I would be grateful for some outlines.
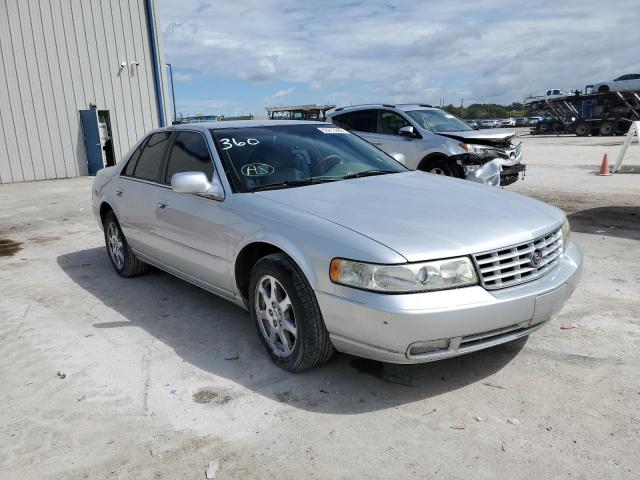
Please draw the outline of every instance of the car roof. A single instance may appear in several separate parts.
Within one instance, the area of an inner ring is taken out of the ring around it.
[[[401,104],[373,103],[371,104],[362,104],[342,107],[338,107],[327,114],[327,116],[332,116],[353,111],[375,109],[393,109],[402,111],[427,110],[441,110],[428,104],[419,104],[417,103]]]
[[[318,121],[292,120],[237,120],[235,121],[205,122],[199,123],[191,123],[174,125],[166,127],[164,129],[175,130],[213,130],[233,128],[240,128],[259,127],[285,125],[304,125],[315,124],[326,125],[326,122]]]

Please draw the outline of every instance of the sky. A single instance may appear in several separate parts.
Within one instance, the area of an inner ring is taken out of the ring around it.
[[[536,0],[519,2],[502,0],[467,1],[313,0],[157,0],[166,60],[173,66],[177,111],[183,114],[265,115],[264,106],[318,103],[340,104],[417,102],[438,105],[443,98],[447,104],[496,103],[509,104],[551,88],[576,89],[628,73],[640,73],[640,12],[637,0],[597,1]]]

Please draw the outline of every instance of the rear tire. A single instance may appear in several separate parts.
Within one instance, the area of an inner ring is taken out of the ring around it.
[[[103,224],[106,248],[110,260],[115,270],[120,276],[128,278],[137,276],[146,273],[149,268],[148,264],[138,259],[131,249],[121,229],[114,213],[111,211],[106,214]]]
[[[588,136],[590,133],[591,128],[590,127],[586,122],[582,121],[577,121],[574,127],[575,134],[578,136]]]
[[[314,293],[306,279],[289,257],[282,253],[274,253],[264,257],[255,264],[251,273],[249,295],[250,314],[256,325],[259,337],[274,363],[285,370],[297,373],[309,370],[328,361],[335,352]]]
[[[599,132],[601,136],[610,136],[615,134],[616,130],[614,122],[610,121],[604,121],[600,123],[599,128]]]
[[[543,134],[548,133],[550,129],[550,125],[548,123],[544,122],[543,123],[539,123],[538,126],[539,131]]]

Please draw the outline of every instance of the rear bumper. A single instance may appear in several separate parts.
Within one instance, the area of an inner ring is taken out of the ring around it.
[[[334,346],[340,351],[368,358],[395,363],[422,363],[460,355],[517,339],[533,332],[558,313],[577,285],[582,268],[582,252],[575,243],[569,243],[564,258],[555,269],[534,281],[502,290],[488,291],[478,285],[461,289],[408,295],[384,295],[337,286],[334,294],[315,292]],[[448,347],[426,353],[415,353],[417,343],[448,339]]]

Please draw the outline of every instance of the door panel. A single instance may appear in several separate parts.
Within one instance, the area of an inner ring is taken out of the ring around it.
[[[232,291],[227,258],[227,225],[230,221],[231,214],[227,203],[194,194],[183,194],[174,192],[170,186],[171,178],[175,173],[193,171],[203,172],[210,181],[214,175],[212,158],[206,138],[199,132],[184,130],[176,134],[167,158],[161,181],[167,186],[158,190],[156,195],[153,215],[154,231],[161,246],[160,261],[178,270],[181,274],[205,284],[209,288],[228,294]]]
[[[419,161],[424,157],[423,146],[421,139],[402,136],[397,133],[402,126],[412,125],[409,121],[395,112],[385,110],[381,110],[379,117],[379,133],[377,137],[379,144],[377,146],[389,154],[394,153],[402,153],[405,157],[405,164],[408,168],[415,169]]]
[[[131,247],[135,250],[154,258],[158,256],[160,244],[153,218],[155,206],[155,198],[158,190],[166,190],[166,188],[158,183],[169,144],[171,132],[156,132],[144,140],[132,155],[120,176],[114,179],[114,197],[121,228]]]
[[[157,185],[125,177],[114,179],[115,206],[121,228],[128,242],[133,249],[154,258],[159,257],[161,243],[158,238],[154,222],[155,198],[158,190],[166,189]]]
[[[158,238],[160,247],[159,260],[186,275],[192,277],[214,289],[228,294],[232,292],[227,250],[228,223],[232,217],[227,203],[196,195],[177,193],[170,189],[160,189],[157,193],[153,217],[154,231]]]

